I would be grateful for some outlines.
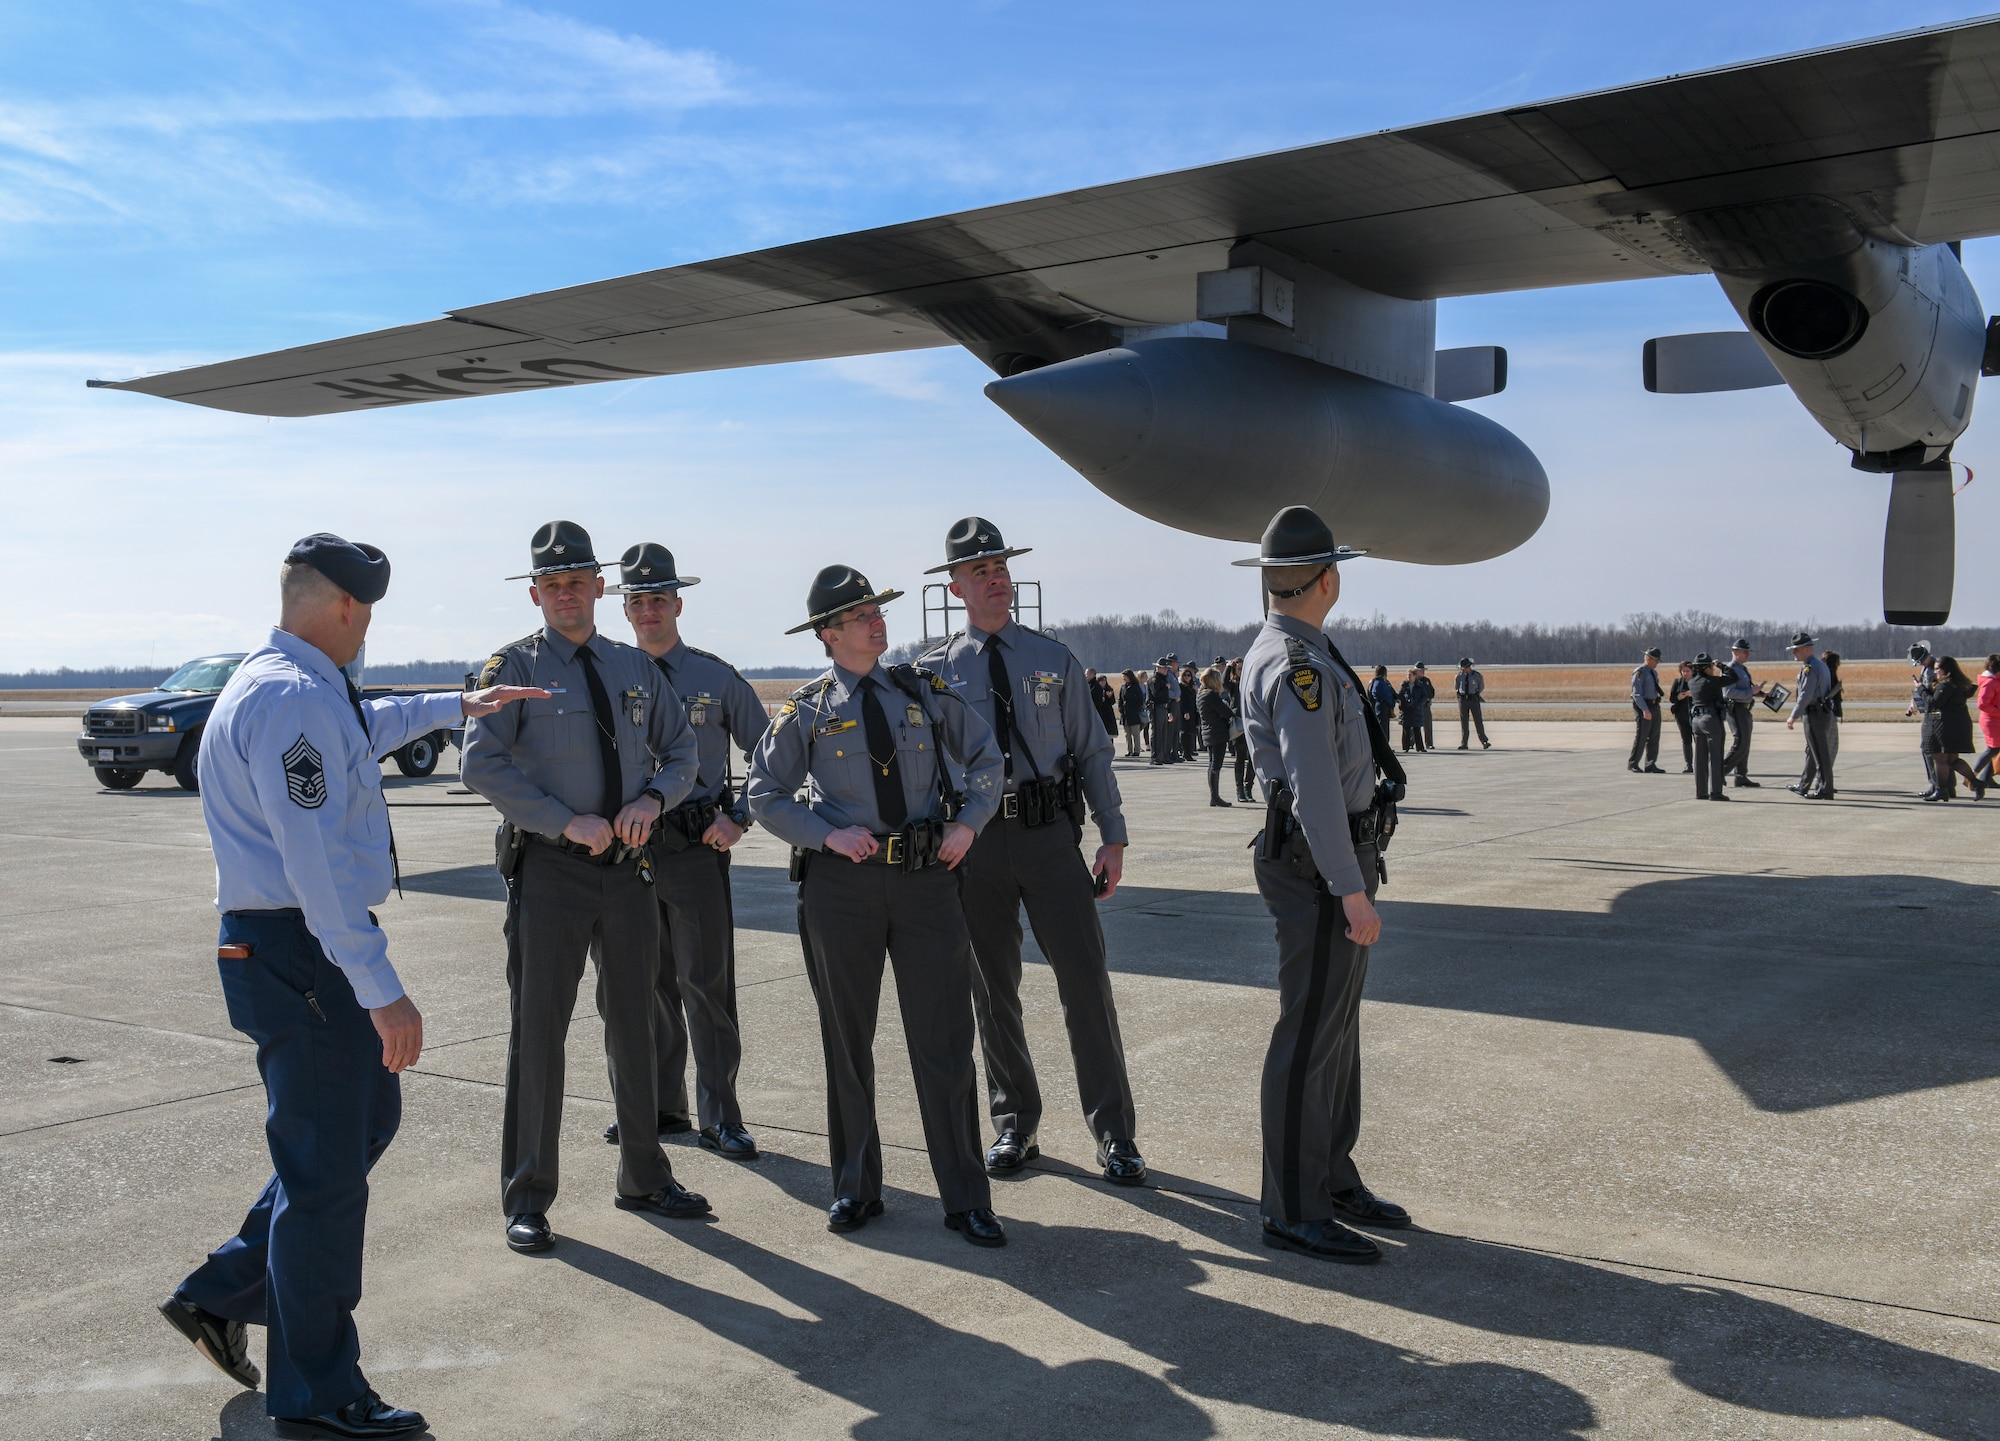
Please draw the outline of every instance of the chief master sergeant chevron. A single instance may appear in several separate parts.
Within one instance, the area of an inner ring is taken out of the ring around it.
[[[403,990],[370,907],[387,899],[394,870],[394,847],[380,780],[379,759],[419,735],[544,692],[512,687],[364,701],[340,671],[358,652],[391,570],[381,550],[322,533],[298,541],[280,569],[281,620],[226,686],[205,729],[200,759],[202,805],[217,865],[218,965],[231,1023],[253,1040],[268,1099],[266,1135],[275,1171],[236,1235],[219,1246],[158,1309],[201,1353],[241,1384],[254,1389],[259,1374],[246,1355],[245,1323],[267,1326],[268,1406],[281,1436],[400,1437],[424,1431],[423,1416],[382,1403],[361,1373],[353,1310],[360,1298],[369,1172],[397,1131],[400,1114],[399,1072],[418,1060],[423,1018]]]
[[[1277,928],[1279,1011],[1262,1077],[1263,1225],[1267,1244],[1335,1261],[1372,1262],[1380,1257],[1375,1243],[1333,1220],[1335,1213],[1363,1225],[1398,1228],[1411,1224],[1406,1210],[1369,1192],[1350,1157],[1360,1124],[1359,1005],[1370,947],[1382,928],[1372,903],[1391,809],[1381,804],[1374,776],[1379,765],[1397,795],[1404,776],[1384,737],[1375,736],[1360,682],[1320,628],[1341,591],[1338,563],[1366,553],[1335,546],[1331,532],[1313,510],[1295,505],[1279,512],[1264,532],[1260,558],[1234,563],[1262,567],[1271,611],[1247,652],[1241,684],[1244,724],[1257,776],[1266,788],[1267,814],[1254,865],[1258,888]]]

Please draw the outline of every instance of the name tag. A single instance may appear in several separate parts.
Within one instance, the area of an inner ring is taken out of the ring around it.
[[[819,726],[814,733],[819,736],[829,736],[845,732],[856,728],[860,725],[856,719],[838,719]]]

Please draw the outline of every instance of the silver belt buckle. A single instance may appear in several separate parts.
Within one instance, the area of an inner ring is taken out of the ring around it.
[[[885,865],[895,866],[902,864],[901,852],[903,841],[902,833],[895,833],[886,837],[883,850]]]
[[[1016,792],[1003,794],[1001,805],[1001,816],[1005,819],[1014,819],[1019,817],[1019,796]]]

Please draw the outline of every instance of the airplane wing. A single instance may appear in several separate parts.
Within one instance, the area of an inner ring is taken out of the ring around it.
[[[1725,269],[1733,230],[1807,224],[1832,200],[1869,232],[1907,244],[2000,233],[2000,22],[1991,19],[1932,29],[686,265],[449,312],[447,318],[228,362],[102,385],[251,414],[303,416],[506,391],[961,343],[990,350],[1010,335],[1087,326],[1167,326],[1195,319],[1195,274],[1225,268],[1231,245],[1253,237],[1375,292],[1420,299]]]

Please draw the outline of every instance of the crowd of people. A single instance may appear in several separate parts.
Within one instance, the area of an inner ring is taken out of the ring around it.
[[[1694,776],[1697,799],[1726,801],[1725,787],[1758,788],[1748,769],[1757,703],[1784,715],[1787,730],[1804,729],[1805,752],[1800,778],[1785,788],[1809,800],[1835,797],[1834,775],[1845,703],[1839,652],[1819,652],[1815,636],[1801,630],[1792,637],[1791,654],[1800,667],[1794,687],[1757,682],[1748,665],[1752,652],[1747,638],[1736,638],[1726,663],[1703,652],[1678,664],[1676,677],[1663,689],[1660,678],[1661,649],[1649,647],[1630,679],[1636,732],[1626,768],[1635,773],[1664,774],[1658,763],[1663,713],[1672,715],[1680,736],[1685,773]],[[1953,656],[1936,656],[1920,641],[1909,648],[1913,691],[1904,715],[1921,717],[1919,748],[1928,784],[1918,799],[1935,804],[1957,799],[1957,781],[1962,777],[1974,801],[1982,800],[1993,781],[1992,768],[2000,746],[2000,653],[1991,654],[1976,681]]]
[[[1201,670],[1171,654],[1161,657],[1145,677],[1137,667],[1120,672],[1117,681],[1092,669],[1086,672],[1094,705],[1107,732],[1123,739],[1126,760],[1150,756],[1149,764],[1162,766],[1206,760],[1211,807],[1255,802],[1250,751],[1244,734],[1241,680],[1244,658],[1218,656]],[[1375,665],[1365,696],[1385,736],[1399,734],[1404,754],[1436,749],[1433,714],[1436,689],[1422,661],[1409,667],[1400,685],[1390,681],[1387,665]],[[1492,748],[1483,721],[1484,678],[1468,656],[1461,659],[1454,682],[1461,726],[1460,750],[1468,750],[1475,735],[1482,749]],[[1229,767],[1234,785],[1234,801],[1222,796],[1222,774]]]

